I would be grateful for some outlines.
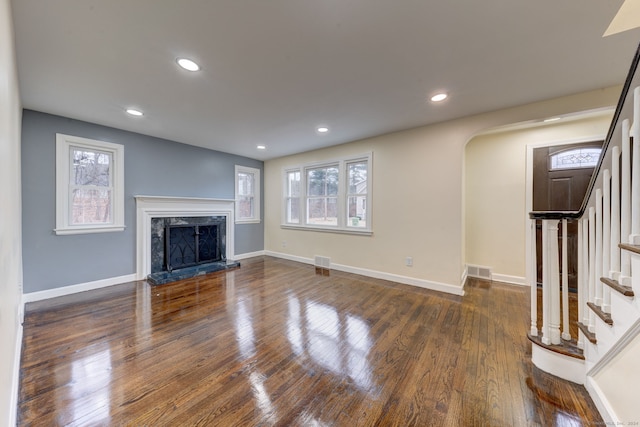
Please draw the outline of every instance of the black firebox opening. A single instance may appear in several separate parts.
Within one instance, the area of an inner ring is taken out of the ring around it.
[[[171,272],[175,269],[183,268],[211,262],[225,261],[225,256],[222,250],[221,240],[221,234],[219,228],[219,224],[202,224],[192,225],[186,224],[170,225],[165,225],[165,270]]]

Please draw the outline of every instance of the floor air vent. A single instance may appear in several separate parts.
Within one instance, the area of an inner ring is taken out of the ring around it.
[[[315,256],[314,263],[317,275],[318,274],[327,276],[329,275],[330,267],[330,257]]]
[[[491,267],[487,267],[471,265],[467,265],[467,275],[470,277],[480,278],[490,280],[492,279]]]

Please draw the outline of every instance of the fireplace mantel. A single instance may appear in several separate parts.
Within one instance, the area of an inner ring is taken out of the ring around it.
[[[216,199],[183,197],[135,195],[136,205],[136,229],[137,241],[136,245],[137,251],[136,274],[137,280],[144,280],[151,271],[151,218],[172,217],[224,216],[226,220],[226,255],[228,259],[233,259],[235,253],[234,248],[234,219],[235,201],[231,199]]]

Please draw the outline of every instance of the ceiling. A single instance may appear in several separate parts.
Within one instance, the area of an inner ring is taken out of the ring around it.
[[[638,28],[602,38],[623,0],[543,0],[529,1],[495,0],[475,1],[377,0],[13,0],[13,9],[22,107],[263,160],[442,121],[623,83],[640,37]],[[177,57],[190,57],[203,67],[199,72],[188,72],[176,66]],[[445,90],[450,97],[438,104],[429,101],[431,94]],[[143,117],[132,117],[124,112],[130,106],[144,111]],[[317,126],[327,126],[330,132],[319,134]],[[261,143],[266,150],[255,149]]]

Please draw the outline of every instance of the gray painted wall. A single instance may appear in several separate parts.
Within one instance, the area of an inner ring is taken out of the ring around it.
[[[234,199],[234,165],[240,165],[263,169],[262,161],[205,149],[176,142],[24,109],[22,125],[22,196],[24,283],[24,292],[28,293],[116,277],[135,273],[136,264],[135,195],[179,196],[230,199]],[[53,231],[55,225],[55,133],[60,133],[125,145],[125,232],[120,232],[57,236]],[[264,222],[258,224],[235,225],[235,253],[240,254],[264,250]]]

